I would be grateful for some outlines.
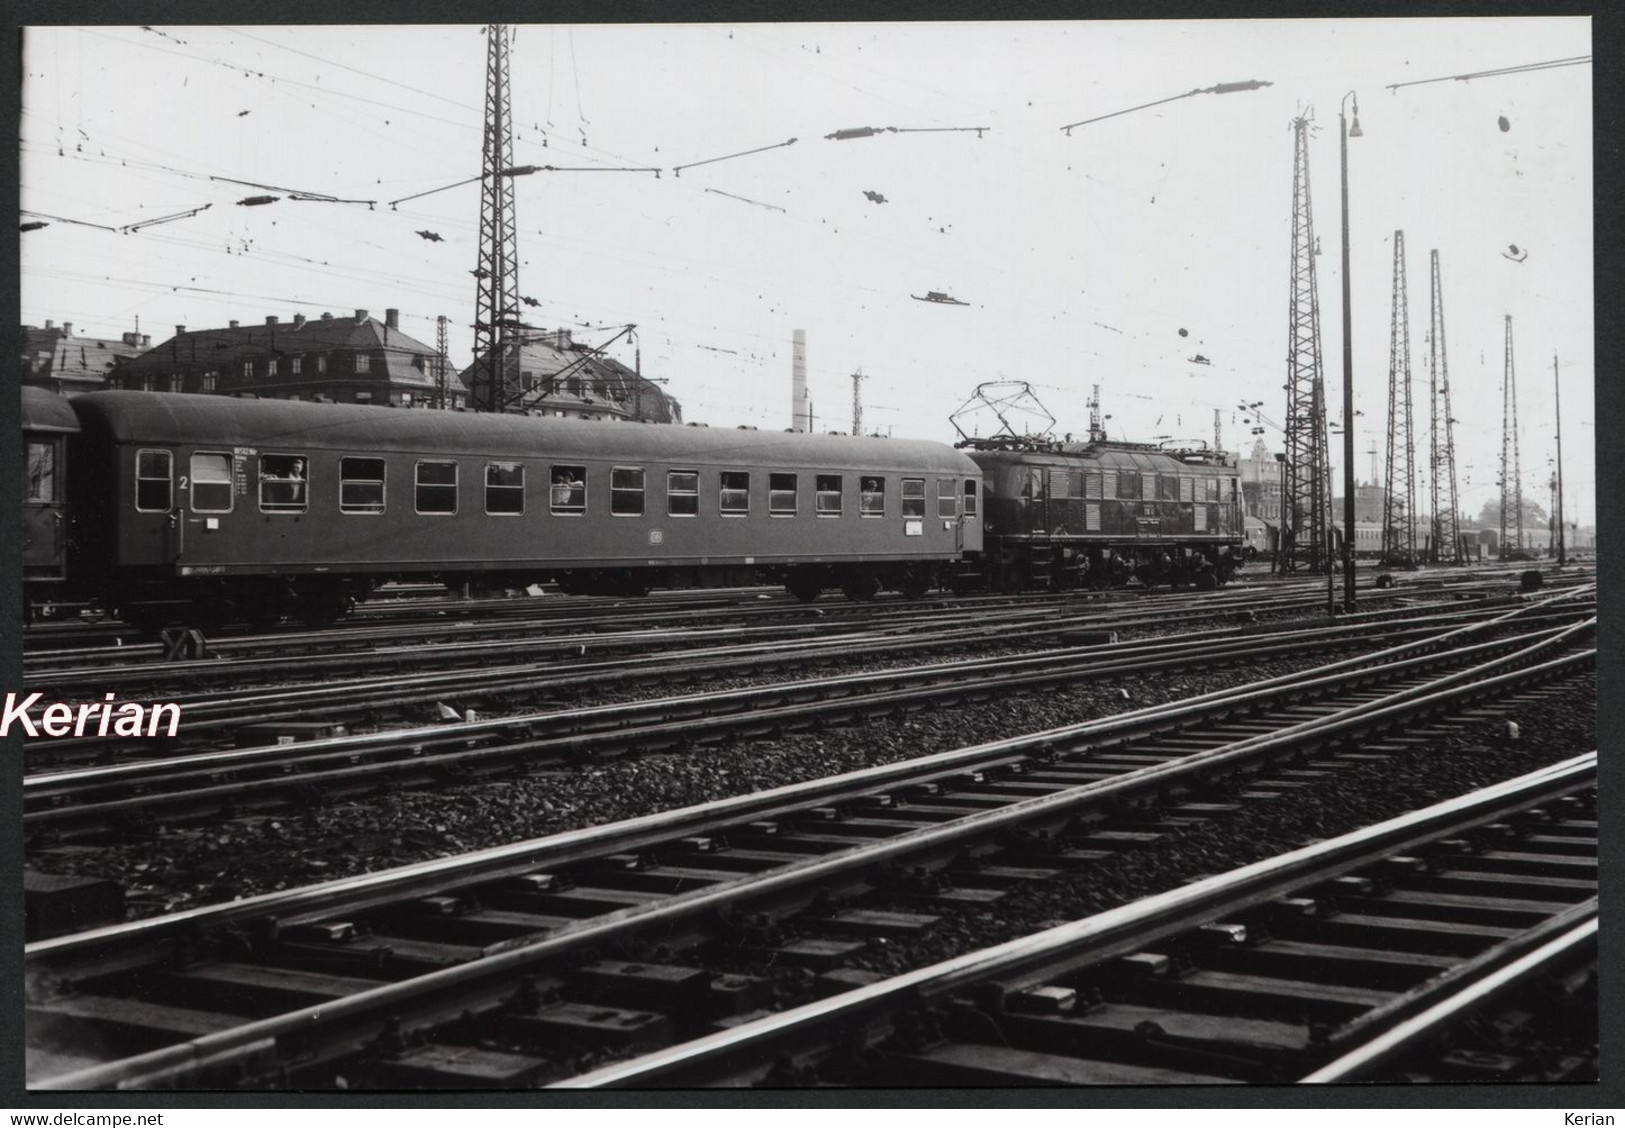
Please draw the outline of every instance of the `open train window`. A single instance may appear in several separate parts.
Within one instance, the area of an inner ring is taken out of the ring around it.
[[[492,515],[522,515],[524,511],[524,464],[517,462],[486,462],[486,513]]]
[[[266,454],[260,457],[259,473],[260,507],[263,512],[303,512],[307,509],[308,461],[304,457]],[[194,500],[197,493],[194,484]]]
[[[964,497],[964,514],[966,518],[974,518],[978,515],[979,501],[979,493],[978,482],[974,479],[967,479],[964,483],[963,493]]]
[[[645,495],[645,471],[640,468],[615,467],[611,472],[611,514],[622,516],[640,516],[644,515]]]
[[[232,464],[231,455],[224,453],[196,452],[190,458],[190,504],[193,512],[206,513],[227,513],[233,509]]]
[[[551,490],[550,508],[552,513],[563,515],[581,515],[586,512],[586,467],[577,465],[553,465],[550,470]]]
[[[860,480],[860,502],[859,509],[861,517],[883,517],[885,512],[884,495],[885,481],[883,477],[875,476],[862,476]]]
[[[816,490],[815,502],[817,515],[821,517],[839,517],[842,512],[842,479],[840,475],[817,475],[815,480]]]
[[[919,518],[925,516],[925,479],[902,478],[900,484],[900,506],[901,516],[905,518]]]
[[[345,457],[340,459],[340,510],[346,513],[382,513],[385,509],[385,460],[380,458],[358,457]]]
[[[51,503],[56,501],[56,443],[52,441],[29,441],[26,445],[26,474],[24,486],[24,501],[38,503]]]
[[[415,498],[416,512],[420,514],[454,514],[457,510],[458,462],[420,461],[416,463]]]
[[[1116,497],[1121,500],[1138,500],[1140,496],[1140,476],[1138,471],[1119,471],[1117,475],[1117,490]]]
[[[793,473],[771,473],[769,479],[769,516],[786,517],[793,517],[797,515],[798,507],[798,476]]]
[[[958,489],[956,479],[937,479],[938,518],[951,519],[958,516]]]
[[[723,515],[747,515],[749,511],[749,472],[735,471],[721,471],[720,476],[720,490],[719,494],[720,510]]]
[[[161,450],[138,450],[136,458],[136,510],[146,512],[167,512],[171,509],[172,475],[172,452]]]
[[[695,471],[674,471],[668,471],[667,497],[668,503],[668,516],[697,516],[699,511],[699,474]]]

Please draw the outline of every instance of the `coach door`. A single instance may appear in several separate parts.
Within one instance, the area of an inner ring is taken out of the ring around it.
[[[64,526],[63,437],[32,434],[26,437],[24,486],[22,504],[22,561],[25,576],[31,579],[61,579],[65,577]]]
[[[1026,478],[1023,488],[1023,496],[1027,501],[1027,525],[1026,532],[1034,534],[1045,534],[1049,528],[1048,512],[1049,502],[1049,473],[1048,469],[1029,468],[1025,469]]]

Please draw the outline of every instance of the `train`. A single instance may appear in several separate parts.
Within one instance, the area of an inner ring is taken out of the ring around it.
[[[67,398],[24,386],[21,413],[26,464],[22,529],[25,604],[90,601],[141,629],[243,621],[262,629],[289,618],[314,626],[334,622],[386,581],[429,581],[495,591],[551,582],[563,593],[638,596],[654,589],[777,583],[806,602],[834,589],[859,602],[889,590],[915,599],[933,590],[1022,590],[1164,580],[1217,587],[1240,561],[1240,502],[1235,470],[1218,461],[1127,444],[974,443],[964,450],[935,442],[687,426],[629,425],[519,415],[442,412],[168,393],[108,391]]]

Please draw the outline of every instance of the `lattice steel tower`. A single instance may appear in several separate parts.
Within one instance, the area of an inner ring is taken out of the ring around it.
[[[1431,427],[1430,498],[1432,517],[1431,560],[1435,563],[1457,564],[1461,562],[1456,469],[1446,350],[1446,341],[1439,254],[1436,249],[1430,252],[1431,286],[1431,306],[1429,340],[1429,370]]]
[[[1505,314],[1505,362],[1503,386],[1503,425],[1501,459],[1500,554],[1503,559],[1514,551],[1524,550],[1523,505],[1519,456],[1515,374],[1514,368],[1512,318]],[[1513,533],[1513,539],[1509,541],[1509,531]]]
[[[1328,549],[1329,466],[1327,453],[1320,325],[1307,144],[1310,121],[1306,115],[1293,121],[1295,143],[1286,421],[1286,459],[1284,468],[1282,548],[1277,557],[1279,571],[1286,572],[1303,566],[1314,572],[1331,567]]]
[[[435,362],[436,407],[443,410],[452,406],[448,390],[448,318],[441,314],[437,319],[437,350]]]
[[[1403,230],[1396,230],[1394,236],[1394,272],[1393,276],[1386,476],[1382,544],[1383,561],[1393,564],[1409,564],[1417,561],[1414,524],[1416,496],[1407,283]]]
[[[481,179],[480,254],[475,274],[477,285],[474,354],[470,401],[476,411],[501,411],[510,397],[510,384],[515,383],[508,359],[518,338],[517,282],[518,256],[513,181],[507,171],[513,168],[511,102],[508,68],[508,30],[505,25],[489,25],[484,141]]]

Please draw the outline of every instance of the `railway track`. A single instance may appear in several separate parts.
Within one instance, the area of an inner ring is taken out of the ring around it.
[[[312,687],[288,683],[286,661],[181,663],[101,674],[85,670],[82,681],[60,684],[61,674],[27,683],[47,700],[72,700],[73,685],[132,694],[143,689],[154,699],[179,701],[187,717],[181,737],[159,741],[113,740],[93,735],[37,741],[27,749],[30,770],[255,743],[239,734],[254,727],[295,721],[332,731],[336,725],[418,719],[444,701],[530,710],[577,695],[637,684],[674,684],[762,675],[772,670],[905,659],[911,653],[926,654],[973,647],[1036,648],[1059,641],[1103,643],[1123,634],[1156,633],[1169,625],[1164,617],[1025,614],[1012,619],[956,616],[877,623],[871,630],[830,632],[815,623],[771,629],[632,633],[522,642],[523,661],[506,661],[482,647],[459,658],[455,647],[443,646],[328,660],[386,669],[387,673],[336,680],[338,670],[314,657],[299,664],[322,679]],[[1267,653],[1285,639],[1307,647],[1405,621],[1442,628],[1504,608],[1529,606],[1529,597],[1408,602],[1341,618],[1336,626],[1293,631],[1257,622],[1253,609],[1242,626],[1181,635],[1205,643],[1228,634],[1240,645]],[[197,686],[210,678],[244,678],[268,665],[283,675],[275,685],[235,685],[210,691]],[[1538,601],[1553,607],[1570,607],[1568,597],[1554,594]],[[285,732],[259,731],[261,741],[296,734],[297,724]],[[415,674],[405,667],[429,661],[433,671]],[[1077,653],[1064,647],[1051,656],[1067,662]],[[1576,604],[1594,589],[1575,589]]]
[[[1596,1080],[1596,1026],[1571,1025],[1572,1013],[1595,1007],[1597,954],[1595,752],[1501,785],[990,949],[981,950],[562,1082],[566,1087],[809,1085],[1117,1085],[1388,1081]],[[1462,1031],[1468,1020],[1494,1006],[1508,1019],[1497,1031]]]
[[[1550,600],[1466,625],[1451,617],[1397,627],[1391,623],[1346,624],[1248,640],[1244,649],[1226,634],[1141,643],[1111,644],[984,660],[969,660],[471,722],[30,774],[23,783],[25,832],[57,839],[116,832],[150,833],[165,823],[263,813],[287,806],[507,772],[546,770],[629,751],[648,752],[833,723],[1088,680],[1300,654],[1387,641],[1386,651],[1345,661],[1336,671],[1279,679],[1259,709],[1428,674],[1571,635],[1590,613],[1581,605],[1562,611],[1555,625],[1542,614],[1563,600]],[[687,657],[683,672],[692,677],[698,659]],[[602,669],[578,678],[601,681]],[[736,658],[714,659],[734,669]]]
[[[1278,580],[1255,585],[1240,584],[1215,593],[1127,590],[878,602],[869,606],[830,601],[809,607],[775,590],[740,589],[719,593],[674,593],[637,602],[599,598],[399,601],[398,614],[360,615],[331,629],[229,635],[209,640],[210,655],[227,663],[261,657],[286,667],[291,657],[354,656],[381,648],[400,648],[396,661],[422,660],[425,644],[442,651],[448,644],[509,641],[511,645],[567,633],[573,637],[625,631],[629,619],[642,631],[788,624],[792,630],[814,621],[823,629],[873,629],[937,616],[993,616],[1021,621],[1049,612],[1117,616],[1125,618],[1211,620],[1245,609],[1257,615],[1319,612],[1324,602],[1319,580]],[[26,637],[25,672],[31,681],[67,689],[88,681],[93,687],[110,675],[135,684],[148,666],[155,681],[189,669],[202,678],[220,676],[198,662],[164,663],[164,647],[123,630],[86,625],[52,631],[36,625]],[[1400,588],[1370,590],[1369,598],[1388,604],[1419,598],[1459,598],[1508,591],[1510,576],[1499,574],[1411,576]],[[1554,583],[1585,583],[1584,572],[1554,578]]]
[[[689,1039],[718,1023],[733,1026],[770,1001],[775,985],[760,978],[679,965],[674,955],[709,946],[737,954],[786,921],[809,921],[807,934],[764,954],[838,968],[843,956],[867,947],[850,935],[898,935],[930,926],[932,912],[871,912],[847,907],[862,894],[907,878],[934,912],[992,903],[1010,886],[1042,881],[1144,842],[1149,831],[1115,829],[1114,818],[1173,823],[1227,818],[1246,804],[1275,802],[1315,779],[1425,748],[1509,698],[1549,695],[1590,670],[1595,652],[1576,648],[1583,626],[1448,673],[1420,669],[1386,686],[1330,674],[1342,689],[1308,706],[1301,686],[1285,707],[1262,691],[1236,692],[659,815],[29,945],[29,1082],[42,1087],[522,1085],[565,1078],[644,1043]],[[1200,737],[1191,723],[1201,713],[1209,726]]]

